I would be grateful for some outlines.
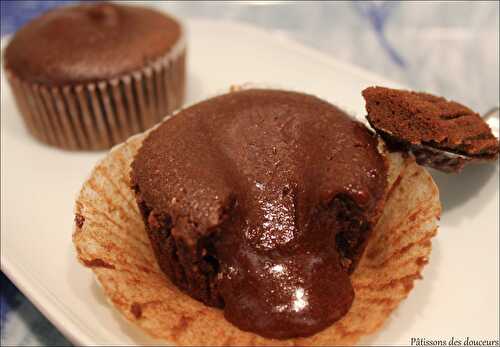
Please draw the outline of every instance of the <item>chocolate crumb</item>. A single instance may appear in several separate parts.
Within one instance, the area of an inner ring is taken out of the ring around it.
[[[81,229],[82,228],[85,221],[85,217],[82,215],[76,212],[74,220],[77,227]]]
[[[142,308],[140,303],[135,302],[131,305],[130,310],[130,312],[133,314],[136,319],[140,319],[142,316]]]
[[[85,266],[92,268],[98,267],[111,269],[115,269],[115,266],[106,262],[103,260],[99,258],[94,258],[96,259],[88,260],[83,260],[82,258],[82,262],[86,265]]]

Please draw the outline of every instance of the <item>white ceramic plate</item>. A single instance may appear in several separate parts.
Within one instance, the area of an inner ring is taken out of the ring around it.
[[[150,344],[154,343],[126,321],[108,304],[91,272],[77,263],[71,237],[73,226],[73,207],[76,194],[93,166],[105,153],[73,153],[50,148],[33,140],[24,128],[2,73],[1,89],[1,268],[48,318],[75,344],[96,345]],[[434,174],[441,191],[444,210],[439,235],[435,238],[430,262],[424,272],[424,280],[417,283],[409,298],[397,309],[380,332],[363,340],[362,344],[407,345],[411,338],[442,339],[457,338],[498,339],[499,307],[499,215],[499,170],[496,164],[468,168],[459,176]],[[281,36],[236,23],[193,20],[187,22],[189,39],[188,103],[227,90],[229,85],[249,82],[304,91],[321,96],[358,116],[363,116],[364,102],[360,93],[363,88],[377,84],[397,86],[380,77],[334,60],[330,57],[299,45]]]

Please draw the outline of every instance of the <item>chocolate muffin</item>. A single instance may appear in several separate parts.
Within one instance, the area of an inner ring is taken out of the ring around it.
[[[169,16],[147,8],[117,5],[109,3],[94,3],[54,9],[31,21],[16,33],[5,50],[5,69],[17,103],[29,132],[42,142],[65,149],[104,149],[123,141],[132,134],[146,129],[157,123],[167,114],[182,105],[185,86],[185,46],[183,29],[179,23]]]
[[[431,94],[377,87],[369,87],[362,92],[366,102],[367,118],[372,127],[395,149],[409,150],[413,152],[419,164],[430,166],[446,172],[458,172],[469,162],[496,160],[500,149],[498,141],[480,115],[463,105]]]
[[[156,258],[161,268],[174,284],[193,297],[209,305],[224,308],[225,317],[239,328],[268,337],[283,338],[311,335],[325,328],[343,316],[350,309],[354,296],[349,276],[355,268],[383,208],[387,171],[384,159],[378,152],[376,138],[367,128],[334,106],[313,96],[286,91],[253,89],[234,92],[204,101],[181,111],[149,134],[132,163],[131,180]]]

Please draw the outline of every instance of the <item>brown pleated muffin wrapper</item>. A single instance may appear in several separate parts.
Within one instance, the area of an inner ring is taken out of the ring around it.
[[[351,278],[355,291],[355,299],[349,313],[327,329],[311,337],[285,340],[270,340],[252,333],[242,331],[224,319],[223,311],[208,307],[183,293],[172,284],[159,268],[155,258],[129,182],[130,165],[146,134],[140,134],[113,149],[106,158],[95,167],[91,176],[84,184],[76,203],[75,229],[73,239],[80,262],[93,270],[107,297],[126,318],[152,337],[179,345],[353,345],[360,337],[372,333],[380,328],[389,315],[410,292],[416,279],[421,278],[421,272],[431,253],[431,239],[436,233],[441,209],[438,190],[431,177],[425,169],[416,164],[413,156],[404,157],[398,153],[386,153],[389,165],[389,181],[385,208],[359,265]]]
[[[186,72],[185,70],[186,50],[183,36],[179,41],[165,56],[139,71],[110,80],[84,84],[57,86],[48,86],[30,83],[19,78],[11,71],[6,70],[6,74],[19,110],[29,132],[37,139],[50,145],[69,150],[92,150],[107,149],[118,143],[122,142],[130,136],[147,129],[159,122],[168,114],[182,106],[184,100]]]

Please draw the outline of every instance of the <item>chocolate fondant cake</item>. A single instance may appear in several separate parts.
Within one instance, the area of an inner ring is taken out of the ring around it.
[[[393,147],[411,150],[415,155],[420,164],[427,165],[448,172],[459,171],[467,162],[474,161],[494,160],[498,157],[499,149],[499,142],[492,133],[490,128],[479,115],[461,104],[431,94],[377,87],[369,87],[362,92],[366,101],[367,119],[374,129]]]
[[[172,282],[191,296],[209,305],[224,308],[225,317],[241,329],[255,332],[266,337],[285,338],[314,334],[341,318],[350,308],[354,295],[349,275],[354,270],[383,207],[387,175],[386,163],[377,150],[377,139],[367,128],[334,106],[313,96],[285,91],[252,89],[234,92],[207,100],[181,111],[149,134],[132,163],[131,182],[159,265]]]
[[[19,30],[13,37],[5,51],[5,68],[15,97],[28,129],[38,139],[49,144],[68,149],[103,149],[123,141],[132,134],[146,129],[155,124],[170,112],[181,106],[184,95],[184,74],[185,46],[182,27],[178,22],[169,16],[151,9],[107,3],[93,3],[54,9],[34,19]]]

